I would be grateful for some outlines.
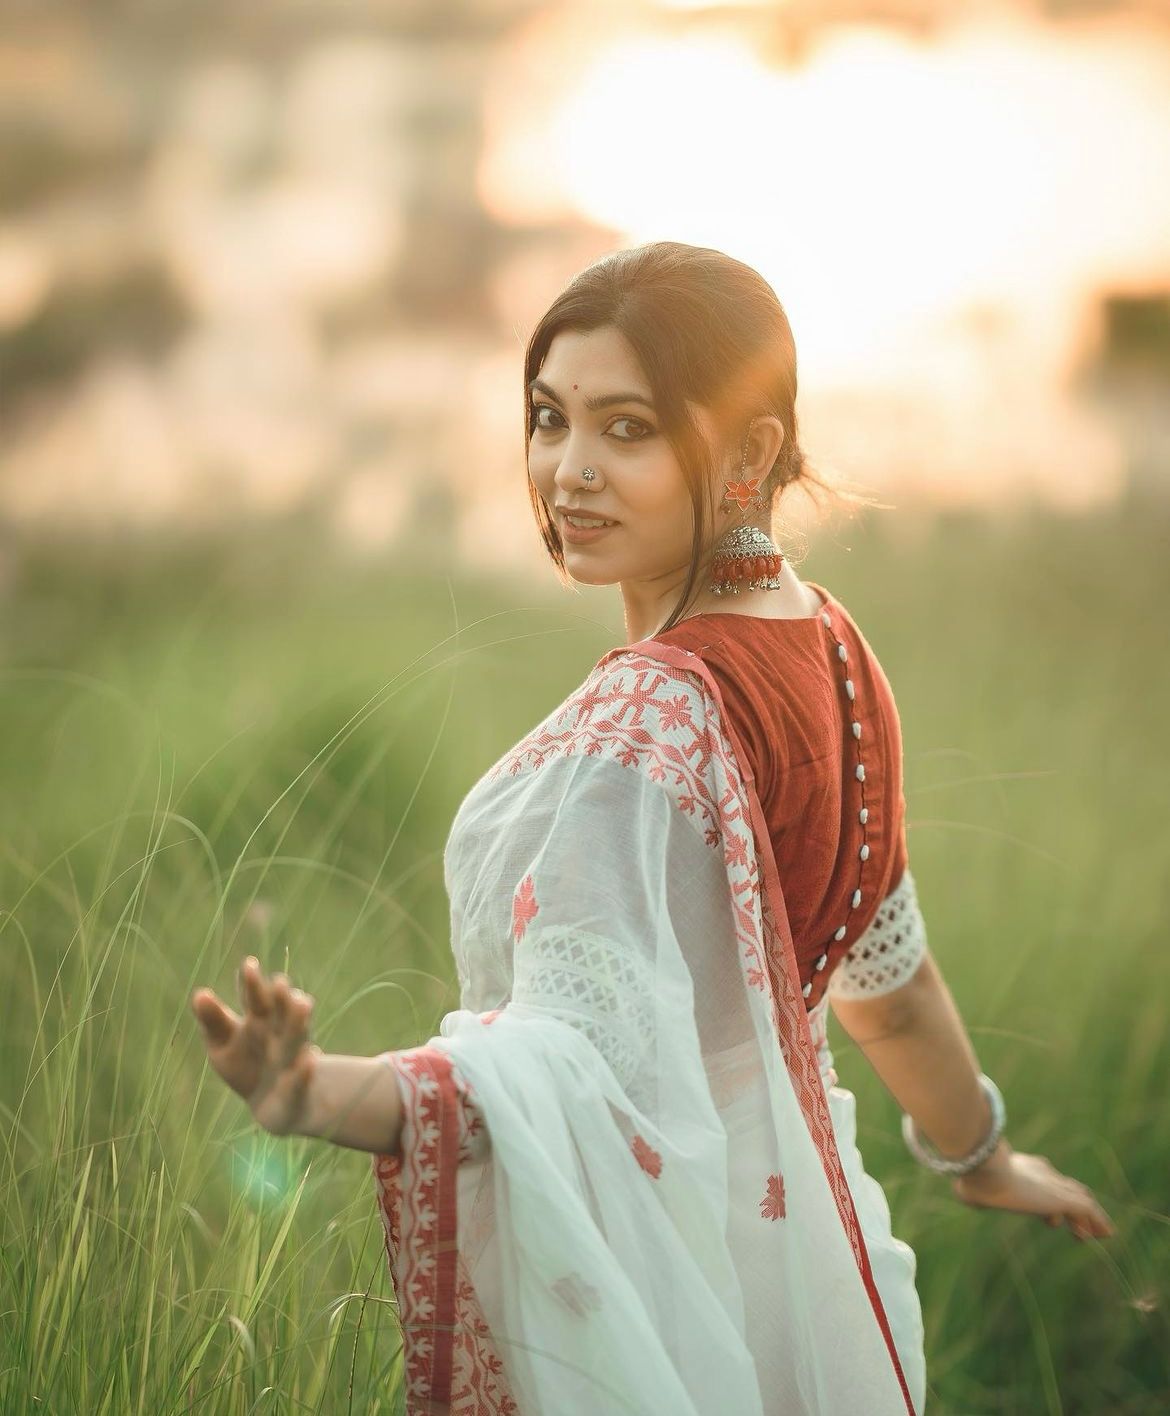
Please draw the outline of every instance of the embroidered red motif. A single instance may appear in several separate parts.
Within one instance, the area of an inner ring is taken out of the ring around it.
[[[773,1174],[768,1177],[767,1188],[764,1198],[760,1202],[761,1216],[772,1221],[786,1216],[784,1180],[781,1174]]]
[[[514,894],[513,903],[513,934],[516,942],[520,941],[530,920],[538,913],[539,907],[535,899],[534,884],[530,873],[522,881]]]
[[[640,1134],[635,1134],[631,1143],[631,1149],[640,1166],[653,1178],[657,1179],[661,1173],[662,1165],[661,1155],[651,1147]]]

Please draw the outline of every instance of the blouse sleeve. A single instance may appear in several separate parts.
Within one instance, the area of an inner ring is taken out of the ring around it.
[[[850,1000],[873,997],[893,991],[908,982],[917,970],[927,951],[927,935],[912,873],[907,865],[894,889],[886,895],[870,924],[853,944],[830,975],[826,990],[830,998]]]

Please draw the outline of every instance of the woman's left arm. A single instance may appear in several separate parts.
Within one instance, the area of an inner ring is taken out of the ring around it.
[[[992,1120],[990,1105],[978,1081],[980,1068],[954,999],[932,955],[927,951],[912,976],[900,987],[871,998],[832,998],[833,1012],[903,1110],[912,1117],[917,1131],[945,1157],[955,1159],[971,1152],[988,1133]],[[1076,1238],[1112,1236],[1115,1226],[1087,1186],[1057,1171],[1044,1156],[1016,1152],[1002,1134],[993,1153],[974,1170],[951,1179],[955,1196],[971,1206],[1000,1208],[1043,1216],[1054,1227],[1065,1221]]]
[[[316,1136],[345,1147],[389,1155],[398,1150],[404,1109],[395,1071],[384,1058],[326,1053],[309,1041],[309,1023],[314,1001],[278,972],[268,981],[255,958],[249,955],[239,971],[239,990],[243,1013],[237,1014],[206,987],[196,990],[191,1001],[213,1069],[248,1104],[255,1120],[272,1134]]]

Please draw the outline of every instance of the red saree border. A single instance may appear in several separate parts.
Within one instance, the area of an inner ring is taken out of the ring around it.
[[[762,861],[765,887],[760,904],[771,908],[775,935],[782,941],[782,952],[765,947],[772,1017],[787,1066],[809,1130],[820,1155],[835,1201],[899,1382],[909,1416],[917,1416],[886,1313],[875,1281],[864,1237],[840,1157],[799,980],[798,964],[767,822],[747,755],[728,715],[718,681],[698,653],[650,638],[611,650],[599,660],[599,665],[621,654],[641,655],[682,671],[699,674],[719,708],[722,726],[736,755],[738,769],[747,794],[757,853]]]
[[[482,1314],[472,1281],[458,1259],[458,1168],[475,1152],[482,1121],[471,1099],[470,1087],[446,1051],[425,1043],[419,1047],[381,1054],[397,1073],[403,1097],[403,1127],[400,1153],[374,1154],[371,1159],[384,1230],[385,1249],[399,1307],[407,1416],[517,1416],[519,1409],[505,1382],[503,1367]]]

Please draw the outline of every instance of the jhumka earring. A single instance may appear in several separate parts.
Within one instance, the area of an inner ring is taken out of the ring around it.
[[[741,585],[749,589],[782,588],[780,573],[784,558],[781,551],[767,534],[755,526],[740,525],[727,532],[713,548],[711,591],[715,595],[740,593]],[[749,478],[745,476],[748,446],[745,441],[740,480],[726,482],[722,506],[726,508],[737,507],[742,511],[763,509],[766,503],[759,490],[764,477]]]

